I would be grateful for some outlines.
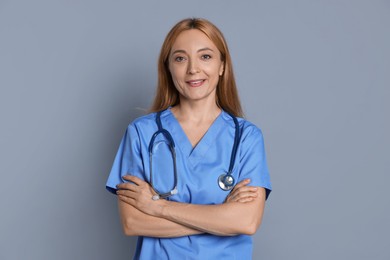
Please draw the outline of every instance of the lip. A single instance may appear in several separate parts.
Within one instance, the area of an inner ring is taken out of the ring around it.
[[[192,80],[189,80],[185,82],[192,87],[198,87],[202,85],[203,85],[203,84],[205,81],[205,79],[196,79]]]

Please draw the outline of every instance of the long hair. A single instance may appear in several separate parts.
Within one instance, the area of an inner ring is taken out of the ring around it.
[[[179,94],[174,85],[170,71],[168,61],[172,46],[180,33],[187,30],[196,29],[202,32],[213,42],[220,52],[221,59],[224,64],[224,70],[222,76],[220,76],[216,91],[216,104],[224,110],[238,117],[242,117],[243,115],[242,108],[239,99],[233,71],[231,58],[226,41],[222,33],[217,27],[207,20],[199,18],[189,18],[178,22],[170,31],[167,35],[161,49],[160,55],[158,61],[158,83],[155,98],[150,111],[154,112],[166,109],[171,106],[177,105],[180,101],[179,98]]]

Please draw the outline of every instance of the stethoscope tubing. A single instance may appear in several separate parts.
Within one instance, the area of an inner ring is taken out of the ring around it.
[[[231,175],[234,167],[234,164],[238,148],[241,136],[240,135],[240,129],[238,121],[236,117],[230,113],[228,113],[232,118],[234,122],[235,126],[235,134],[234,143],[232,149],[230,162],[229,166],[228,175]]]
[[[153,196],[153,200],[162,199],[167,198],[172,195],[177,194],[177,183],[178,179],[177,170],[176,160],[175,143],[171,134],[167,130],[162,127],[161,119],[161,115],[163,111],[159,111],[156,115],[156,122],[159,129],[153,134],[149,144],[148,150],[149,154],[150,178],[150,182],[151,186],[156,193],[157,194]],[[153,153],[153,148],[156,137],[161,134],[162,134],[167,138],[172,157],[174,170],[174,183],[172,189],[168,192],[161,192],[157,190],[154,186],[153,173],[153,165],[152,161]],[[234,143],[232,149],[228,172],[219,176],[217,180],[219,187],[223,190],[227,191],[232,189],[235,184],[235,180],[232,174],[240,140],[241,139],[239,123],[236,117],[230,113],[228,113],[232,118],[234,122],[235,126],[235,132]]]
[[[166,198],[177,193],[177,182],[178,178],[177,173],[176,156],[175,147],[175,143],[172,136],[171,135],[167,130],[162,127],[161,120],[161,115],[162,111],[158,111],[156,115],[156,121],[158,126],[158,130],[154,133],[150,141],[148,149],[149,155],[150,177],[150,183],[153,190],[155,191],[156,195],[153,196],[153,200],[161,199],[165,199]],[[159,134],[163,134],[168,140],[169,146],[171,152],[174,170],[174,183],[172,189],[168,192],[161,192],[155,188],[154,184],[153,175],[153,165],[152,161],[153,153],[153,148],[154,142],[156,138]]]

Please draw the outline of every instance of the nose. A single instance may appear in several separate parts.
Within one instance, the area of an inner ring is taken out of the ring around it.
[[[195,74],[200,72],[200,70],[196,61],[192,60],[190,60],[190,62],[188,64],[188,71],[187,69],[188,74]]]

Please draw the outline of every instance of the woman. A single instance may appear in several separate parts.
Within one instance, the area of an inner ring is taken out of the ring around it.
[[[108,190],[118,194],[120,216],[125,234],[139,237],[134,259],[252,259],[252,241],[250,236],[256,232],[260,224],[266,199],[271,190],[261,131],[254,125],[243,119],[234,79],[231,58],[222,33],[209,21],[202,19],[185,19],[176,24],[168,34],[163,44],[158,63],[158,87],[151,114],[139,118],[130,124],[123,138],[106,186]]]

